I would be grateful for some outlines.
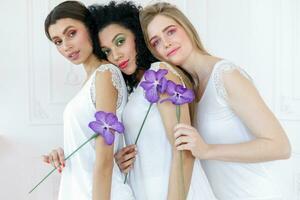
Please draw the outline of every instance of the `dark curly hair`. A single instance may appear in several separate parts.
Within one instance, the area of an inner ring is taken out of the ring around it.
[[[137,76],[139,70],[145,70],[149,69],[151,64],[157,60],[151,53],[147,47],[144,38],[143,34],[139,20],[139,12],[142,7],[136,6],[132,1],[125,1],[118,3],[112,0],[109,4],[105,5],[96,5],[89,6],[89,10],[94,18],[96,26],[91,29],[94,53],[99,59],[107,59],[105,54],[101,50],[99,41],[98,37],[98,33],[106,27],[112,24],[117,24],[129,30],[134,34],[135,38],[135,47],[137,54],[136,59],[137,69],[135,73],[131,75],[127,75],[123,73],[124,78],[129,92],[132,92],[138,83]]]
[[[48,39],[51,40],[51,37],[49,33],[49,27],[54,24],[60,19],[69,18],[77,20],[83,23],[87,29],[89,33],[91,38],[92,38],[91,30],[95,27],[95,23],[94,19],[88,9],[84,4],[78,1],[66,1],[59,4],[53,8],[47,16],[44,23],[44,27],[45,33]]]

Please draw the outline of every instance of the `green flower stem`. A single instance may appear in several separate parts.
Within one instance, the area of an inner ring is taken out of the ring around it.
[[[67,160],[75,153],[87,143],[98,136],[98,133],[95,133],[94,135],[90,137],[87,141],[82,144],[68,156],[64,159],[66,161]],[[54,167],[39,183],[29,191],[29,194],[35,190],[43,181],[47,179],[47,177],[49,177],[57,168],[58,167]],[[59,163],[59,165],[58,168],[60,165]]]
[[[134,144],[136,145],[140,136],[141,132],[147,117],[153,104],[152,102],[149,106],[146,114],[143,121],[138,133],[137,137]],[[126,183],[128,174],[129,172],[125,175],[124,185]]]
[[[182,191],[180,192],[181,198],[182,199],[184,200],[186,198],[185,189],[184,173],[183,166],[183,153],[181,150],[179,153],[180,158],[179,162],[180,166],[180,183],[181,183],[180,185],[181,187],[179,191]],[[180,105],[176,105],[176,115],[178,124],[180,122],[180,118],[181,112]]]

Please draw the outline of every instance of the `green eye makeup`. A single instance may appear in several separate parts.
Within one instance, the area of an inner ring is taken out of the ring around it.
[[[115,45],[117,46],[121,46],[125,41],[126,40],[124,35],[122,35],[118,36],[115,40]]]

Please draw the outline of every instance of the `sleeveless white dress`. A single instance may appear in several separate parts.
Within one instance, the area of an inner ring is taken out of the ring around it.
[[[156,104],[153,105],[147,118],[137,144],[138,152],[133,168],[130,172],[128,177],[128,181],[133,191],[134,195],[137,200],[167,200],[168,184],[172,157],[171,146],[167,137],[163,123],[158,109]],[[145,99],[143,89],[139,86],[130,94],[128,102],[125,107],[122,115],[122,119],[125,127],[125,139],[127,144],[133,144],[136,138],[141,125],[150,103]],[[195,160],[190,188],[188,195],[188,200],[214,200],[215,198],[199,161],[200,160]],[[159,62],[151,64],[151,69],[157,71],[159,68]],[[178,75],[172,67],[165,63],[165,65],[169,67],[169,73],[174,73]]]
[[[215,64],[206,88],[200,101],[196,106],[196,115],[195,126],[199,131],[201,135],[208,144],[229,144],[246,142],[255,138],[226,102],[227,94],[222,82],[222,74],[232,72],[233,70],[237,70],[248,79],[251,79],[244,70],[230,62],[225,60],[221,60]],[[280,191],[275,184],[264,163],[240,163],[211,160],[202,160],[201,163],[214,192],[217,198],[221,200],[278,200],[282,198]]]
[[[118,68],[111,64],[100,65],[100,66],[91,76],[82,88],[77,94],[67,105],[64,112],[64,150],[66,157],[95,133],[88,127],[89,122],[95,121],[94,115],[96,111],[95,104],[95,77],[96,73],[100,73],[109,70],[112,75],[112,82],[118,92],[117,109],[116,113],[119,119],[127,101],[127,93],[126,86],[121,73]],[[75,153],[70,159],[66,161],[66,166],[62,173],[58,200],[92,200],[93,171],[95,159],[95,141],[92,140]],[[123,184],[124,179],[117,165],[114,164],[112,179],[111,196],[111,200],[118,200],[122,199],[127,200],[134,200],[132,192],[128,184]],[[114,150],[115,152],[123,146],[124,142],[123,135],[115,134]],[[105,96],[100,98],[106,98]]]

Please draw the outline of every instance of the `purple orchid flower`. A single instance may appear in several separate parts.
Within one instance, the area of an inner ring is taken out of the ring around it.
[[[159,69],[157,72],[153,70],[147,70],[144,75],[145,79],[140,85],[145,91],[145,96],[147,100],[151,103],[155,103],[158,102],[159,98],[159,93],[164,93],[167,87],[167,80],[164,76],[168,73],[168,71],[164,69]]]
[[[162,103],[166,101],[170,101],[174,104],[177,105],[181,105],[187,103],[189,103],[193,101],[195,97],[193,90],[191,90],[179,84],[176,84],[172,81],[168,80],[167,83],[166,93],[171,97],[167,98],[166,98],[160,101],[160,103]]]
[[[99,111],[95,113],[95,115],[96,121],[93,121],[89,123],[89,127],[95,132],[102,136],[107,144],[110,145],[114,142],[114,139],[115,137],[113,132],[123,133],[124,131],[124,127],[122,123],[118,121],[118,119],[115,115],[111,113],[107,113],[102,111]]]

